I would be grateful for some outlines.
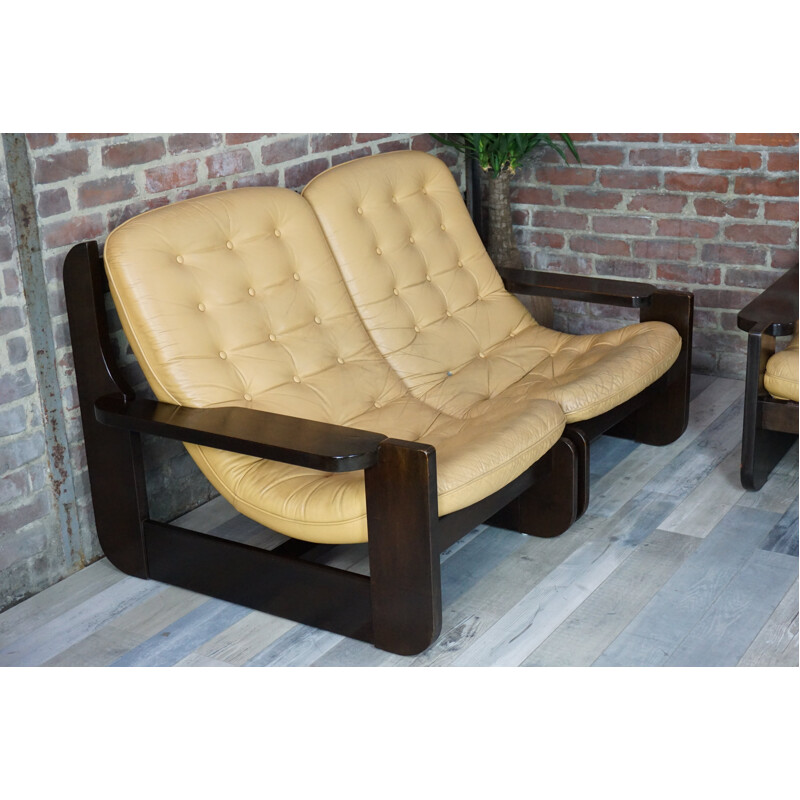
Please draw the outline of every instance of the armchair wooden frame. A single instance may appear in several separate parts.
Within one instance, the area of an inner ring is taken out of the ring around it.
[[[775,337],[793,335],[798,318],[798,267],[794,266],[764,291],[738,314],[737,323],[739,328],[747,332],[747,350],[740,478],[744,488],[753,492],[761,489],[776,465],[798,437],[798,403],[774,398],[763,388],[767,360],[775,353]]]
[[[243,408],[192,409],[136,397],[114,362],[105,309],[106,277],[96,241],[73,246],[64,264],[64,285],[96,527],[100,545],[111,563],[127,574],[158,580],[363,641],[397,654],[411,655],[424,651],[440,634],[442,617],[439,557],[442,551],[484,521],[531,535],[552,537],[563,532],[585,511],[589,494],[589,443],[604,432],[654,444],[668,443],[681,434],[687,424],[692,314],[691,294],[659,291],[644,284],[536,273],[502,274],[509,290],[641,308],[641,319],[662,319],[676,326],[685,343],[677,362],[658,382],[619,407],[587,422],[567,426],[563,436],[546,455],[503,489],[468,508],[439,518],[437,511],[436,452],[426,444],[390,439],[376,433]],[[291,539],[271,551],[150,519],[140,437],[145,433],[333,472],[364,469],[368,528],[369,577],[312,561],[317,545]]]

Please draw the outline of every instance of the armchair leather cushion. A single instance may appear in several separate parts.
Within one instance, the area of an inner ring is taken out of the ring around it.
[[[539,326],[518,299],[506,290],[477,233],[448,167],[436,157],[418,151],[398,151],[346,162],[315,177],[302,192],[316,212],[357,309],[374,342],[414,396],[437,409],[462,418],[483,413],[483,404],[505,393],[558,401],[570,422],[595,417],[635,395],[667,371],[680,353],[681,339],[673,327],[661,322],[640,323],[597,335],[568,335]]]
[[[777,399],[788,400],[796,402],[800,401],[798,386],[798,356],[800,349],[800,343],[797,329],[790,342],[785,349],[776,353],[768,359],[764,379],[764,385],[767,392]]]
[[[191,199],[145,213],[126,222],[108,236],[104,255],[111,291],[127,337],[157,399],[189,407],[242,406],[378,432],[390,437],[432,444],[437,450],[439,515],[463,508],[502,488],[531,465],[557,441],[564,427],[564,415],[555,403],[500,393],[477,419],[460,418],[415,399],[375,347],[358,316],[314,214],[301,196],[282,188],[244,188]],[[213,486],[240,511],[281,533],[310,541],[335,543],[367,540],[363,472],[332,474],[194,445],[186,447]]]

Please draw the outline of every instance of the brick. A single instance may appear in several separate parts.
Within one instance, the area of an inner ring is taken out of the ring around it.
[[[721,281],[721,272],[720,268],[669,264],[658,264],[656,270],[656,276],[658,280],[676,282],[686,285],[694,284],[711,285],[719,285]]]
[[[439,146],[439,143],[434,140],[428,133],[415,136],[411,139],[411,149],[428,152]]]
[[[726,285],[735,287],[765,289],[777,280],[779,277],[772,268],[759,269],[731,267],[725,270],[725,274],[724,281]]]
[[[105,228],[101,214],[94,214],[89,216],[76,217],[60,222],[56,222],[43,226],[43,239],[45,247],[52,248],[74,244],[89,239],[96,239],[105,233]]]
[[[324,152],[348,146],[352,144],[352,133],[318,133],[316,134],[311,134],[311,153],[317,153]]]
[[[696,249],[694,244],[667,240],[646,239],[633,242],[633,253],[636,258],[682,261],[693,261],[696,257]]]
[[[511,211],[512,224],[515,226],[528,226],[530,222],[530,213],[526,210],[512,206]]]
[[[557,272],[588,275],[592,273],[592,262],[590,258],[582,257],[577,257],[573,255],[563,255],[555,252],[540,250],[534,253],[534,267],[537,269],[550,269]]]
[[[639,263],[641,262],[612,260],[609,261],[597,260],[595,264],[595,268],[598,275],[623,278],[628,278],[640,280],[650,280],[652,277],[652,270],[650,265]]]
[[[724,133],[668,133],[663,135],[663,141],[667,143],[693,143],[700,144],[704,143],[715,144],[728,144],[730,140],[730,134]]]
[[[593,236],[573,236],[570,240],[570,250],[577,252],[588,252],[603,255],[630,256],[630,248],[627,241],[619,239],[611,239]]]
[[[29,501],[12,509],[0,509],[0,530],[16,531],[48,514],[51,507],[48,492],[39,492]]]
[[[197,160],[191,160],[176,164],[152,168],[145,171],[145,186],[148,193],[157,193],[197,183]]]
[[[88,150],[80,149],[53,154],[48,156],[40,156],[35,159],[34,179],[37,184],[45,184],[68,179],[84,174],[88,171]]]
[[[605,210],[614,208],[620,204],[622,200],[622,194],[615,192],[580,190],[576,190],[565,193],[564,200],[564,205],[568,207]]]
[[[40,217],[44,218],[65,212],[70,210],[70,200],[66,189],[62,187],[56,189],[48,190],[41,192],[38,197],[37,204],[37,212]]]
[[[378,152],[387,152],[403,150],[407,149],[407,144],[402,141],[392,140],[394,141],[382,142],[378,144]]]
[[[538,227],[543,227],[576,230],[586,230],[588,226],[588,217],[584,214],[552,209],[539,209],[533,214],[532,225]]]
[[[333,155],[332,154],[331,161],[333,167],[341,163],[365,156],[370,155],[372,151],[370,147],[364,147]]]
[[[78,206],[84,209],[119,202],[130,199],[138,193],[132,175],[123,175],[87,182],[80,185],[78,191]]]
[[[206,158],[206,162],[209,178],[217,178],[239,173],[245,173],[253,170],[255,165],[250,151],[245,148],[219,153]]]
[[[10,408],[0,409],[0,437],[8,437],[26,430],[27,426],[27,415],[23,407],[18,405]],[[4,471],[0,468],[0,472]]]
[[[659,134],[655,133],[650,134],[644,133],[605,133],[597,135],[598,141],[634,142],[659,142]]]
[[[602,169],[599,181],[602,186],[606,188],[621,189],[653,189],[659,187],[659,174],[654,171],[643,170],[609,169]]]
[[[592,221],[593,229],[596,233],[615,234],[640,235],[648,235],[651,231],[651,222],[649,218],[643,217],[635,217],[620,215],[618,216],[595,216]]]
[[[695,198],[694,203],[694,207],[697,214],[701,216],[722,217],[728,216],[738,218],[753,218],[758,214],[759,204],[740,198],[733,200],[721,200],[714,198]]]
[[[298,190],[311,180],[316,175],[328,168],[330,162],[325,158],[319,158],[298,165],[286,168],[284,174],[284,185],[289,188]]]
[[[558,205],[558,200],[553,192],[550,188],[536,187],[516,187],[512,186],[510,193],[510,199],[512,203],[519,204],[542,205]]]
[[[656,194],[639,194],[632,197],[627,206],[628,210],[635,211],[639,211],[643,210],[658,213],[679,213],[684,209],[688,198],[684,195]]]
[[[676,173],[665,173],[665,188],[674,191],[707,192],[725,193],[728,189],[728,177],[721,175],[711,175],[695,173]]]
[[[9,233],[0,233],[0,262],[5,262],[10,261],[14,253],[13,242]]]
[[[7,352],[10,365],[18,365],[27,361],[28,355],[28,347],[25,339],[21,337],[15,337],[7,341]]]
[[[538,247],[547,247],[553,249],[563,249],[565,242],[565,237],[561,234],[549,231],[527,231],[523,233],[523,244]]]
[[[536,169],[535,173],[538,180],[547,184],[558,185],[588,185],[594,182],[596,175],[596,170],[577,167],[561,166],[544,166]]]
[[[102,164],[110,168],[119,168],[156,161],[163,158],[167,151],[162,138],[152,138],[147,140],[127,142],[103,147],[101,152]]]
[[[631,150],[629,156],[629,163],[633,166],[659,166],[680,167],[689,166],[691,162],[691,151],[684,149],[662,148],[642,148]]]
[[[764,203],[764,219],[787,220],[790,222],[797,222],[798,217],[797,210],[797,201],[783,200],[778,200],[773,203]]]
[[[619,166],[624,162],[626,151],[622,148],[610,146],[592,146],[582,145],[578,150],[582,165],[593,166]],[[553,150],[553,154],[560,163],[560,157]]]
[[[570,133],[569,135],[574,143],[594,141],[594,135],[590,133]]]
[[[170,154],[180,154],[188,152],[197,152],[211,147],[215,145],[215,136],[209,133],[183,133],[169,136],[167,143],[167,147]]]
[[[367,143],[386,138],[390,136],[390,133],[357,133],[355,138],[356,143]]]
[[[788,226],[774,225],[740,224],[731,224],[725,230],[725,238],[731,241],[764,244],[784,245],[789,244],[792,234],[792,228]]]
[[[151,198],[123,206],[113,207],[107,211],[108,224],[107,228],[109,232],[113,230],[124,222],[138,215],[154,208],[161,207],[169,203],[169,199],[165,197]]]
[[[251,175],[242,176],[236,179],[233,184],[233,188],[237,188],[251,186],[279,186],[279,171],[275,169],[268,171],[260,171]]]
[[[734,190],[736,194],[752,194],[774,196],[794,197],[798,195],[798,177],[770,178],[755,175],[753,176],[740,176],[735,179]]]
[[[796,151],[793,153],[770,153],[768,160],[768,171],[794,172],[798,172],[798,155]]]
[[[90,141],[99,139],[110,138],[125,135],[122,133],[67,133],[67,141]]]
[[[304,136],[287,139],[280,139],[261,147],[261,155],[262,163],[267,166],[278,163],[293,160],[307,155],[309,151],[308,139]]]
[[[766,261],[766,255],[763,248],[755,248],[732,245],[707,244],[702,247],[701,260],[707,263],[717,263],[739,265],[764,265]]]
[[[663,219],[658,222],[657,234],[663,236],[685,238],[693,238],[708,239],[713,238],[719,233],[719,223],[700,221],[684,218],[678,219]]]
[[[3,271],[4,289],[6,296],[17,296],[21,294],[21,288],[19,280],[19,275],[15,269],[6,269]]]
[[[777,147],[790,147],[798,144],[798,135],[795,133],[737,133],[735,139],[736,145],[743,145]]]
[[[255,141],[263,137],[270,136],[275,134],[259,133],[225,133],[225,143],[228,145],[239,145]]]
[[[753,170],[761,168],[761,154],[751,151],[709,150],[698,153],[698,166],[718,170],[734,170],[747,169]]]
[[[25,323],[24,315],[19,307],[12,306],[10,307],[0,307],[0,336],[4,336],[23,327]]]
[[[783,269],[788,269],[793,266],[796,266],[798,262],[798,253],[797,248],[787,250],[777,249],[772,249],[771,254],[771,259],[770,264],[772,268]]]
[[[740,310],[759,295],[759,290],[749,291],[740,289],[722,288],[700,288],[693,291],[696,307]]]
[[[715,353],[726,352],[738,352],[743,346],[743,337],[740,332],[718,331],[706,331],[696,328],[693,332],[693,345],[702,350]]]
[[[0,377],[0,405],[4,405],[28,396],[34,392],[35,388],[35,384],[26,370],[21,369],[13,373],[5,371]],[[0,472],[5,471],[0,468]]]
[[[26,133],[26,139],[31,149],[39,149],[54,145],[57,141],[57,137],[55,133]]]

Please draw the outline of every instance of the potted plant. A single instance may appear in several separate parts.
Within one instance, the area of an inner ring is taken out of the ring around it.
[[[513,230],[510,203],[510,180],[523,160],[538,146],[544,145],[553,149],[566,161],[566,154],[548,133],[460,133],[446,135],[430,134],[436,141],[454,148],[475,160],[488,178],[486,182],[486,202],[487,216],[486,247],[492,261],[498,267],[524,268]],[[552,304],[543,298],[534,298],[534,315],[541,324],[549,324],[552,320]],[[569,134],[559,133],[561,138],[575,158],[580,164],[580,158]]]

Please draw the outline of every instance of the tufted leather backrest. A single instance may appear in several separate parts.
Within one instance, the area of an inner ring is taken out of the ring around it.
[[[485,398],[517,381],[526,371],[499,358],[491,359],[492,352],[537,324],[517,298],[507,292],[478,235],[448,167],[434,156],[415,151],[397,151],[347,162],[316,176],[302,193],[315,210],[360,315],[374,341],[413,394],[455,414],[468,413],[474,395]]]
[[[358,318],[315,216],[304,199],[290,190],[278,188],[244,188],[184,201],[134,217],[109,235],[104,254],[111,290],[125,332],[155,394],[161,400],[193,407],[240,405],[344,425],[377,402],[389,402],[405,394],[403,386],[374,347]]]

